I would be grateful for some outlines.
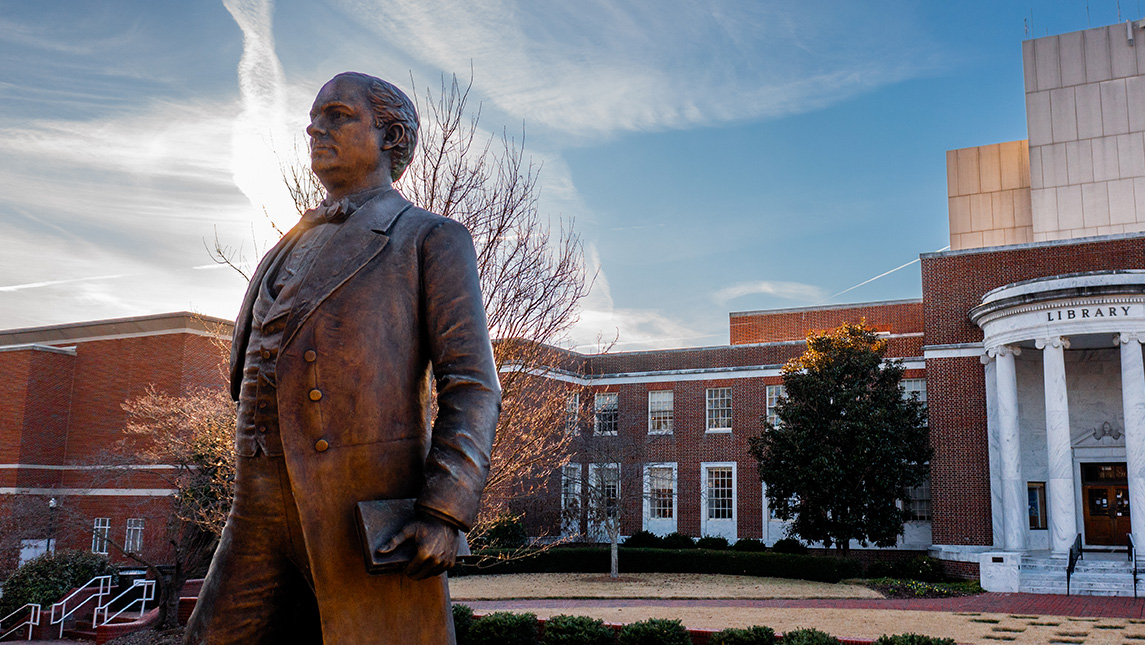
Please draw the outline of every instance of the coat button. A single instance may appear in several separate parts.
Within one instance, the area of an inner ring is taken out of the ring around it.
[[[310,400],[315,401],[319,401],[322,397],[322,392],[318,389],[312,389],[309,393]]]
[[[260,425],[257,429],[259,433],[264,433],[264,435],[267,431],[267,426],[263,425]]]
[[[316,359],[316,352],[313,350],[306,350],[304,353],[304,360],[307,362],[314,362]]]
[[[322,452],[327,450],[329,446],[328,441],[321,439],[316,442],[315,447],[315,451]]]
[[[264,359],[268,359],[272,356],[269,350],[263,349],[261,352],[261,357]]]

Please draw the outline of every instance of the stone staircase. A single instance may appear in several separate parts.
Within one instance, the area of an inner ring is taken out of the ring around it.
[[[1120,553],[1086,553],[1077,563],[1069,585],[1069,594],[1075,595],[1134,597],[1133,563],[1128,561],[1125,555]],[[1024,555],[1021,561],[1019,575],[1019,591],[1025,593],[1065,595],[1066,591],[1066,570],[1068,562],[1067,555]],[[1138,594],[1145,595],[1145,572],[1138,572]]]

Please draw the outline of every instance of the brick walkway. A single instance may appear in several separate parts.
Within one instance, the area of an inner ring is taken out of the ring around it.
[[[1075,617],[1145,618],[1145,598],[1122,598],[1087,596],[1069,596],[1016,593],[986,593],[981,595],[941,599],[579,599],[456,600],[480,613],[503,610],[560,609],[572,607],[709,607],[776,608],[821,608],[965,612],[1064,616]]]

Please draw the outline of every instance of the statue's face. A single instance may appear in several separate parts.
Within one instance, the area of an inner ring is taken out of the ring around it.
[[[358,185],[368,176],[376,173],[383,162],[381,148],[383,131],[374,127],[374,119],[368,98],[368,91],[364,84],[352,78],[334,78],[322,87],[313,104],[310,114],[311,122],[306,130],[310,138],[311,162],[313,171],[328,188],[333,183]],[[388,176],[389,168],[383,169]]]

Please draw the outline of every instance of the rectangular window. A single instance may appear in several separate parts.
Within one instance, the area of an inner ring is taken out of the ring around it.
[[[707,516],[708,520],[733,519],[733,480],[732,467],[708,467],[707,472]]]
[[[778,425],[780,421],[776,411],[778,405],[780,400],[785,394],[785,387],[782,385],[768,385],[766,388],[766,419],[773,427]]]
[[[917,394],[919,401],[925,404],[927,401],[927,394],[926,379],[916,379],[903,379],[901,382],[906,397],[908,398],[913,394]]]
[[[579,416],[580,402],[579,393],[574,392],[568,396],[566,404],[566,423],[565,428],[566,434],[575,434],[579,425]]]
[[[706,427],[708,432],[730,432],[732,428],[732,388],[724,387],[722,388],[710,388],[706,390]]]
[[[595,395],[594,416],[594,435],[616,436],[618,426],[618,393],[600,393]]]
[[[648,391],[648,407],[649,411],[648,424],[648,434],[669,434],[673,433],[674,398],[672,389],[663,391]]]
[[[1044,482],[1028,482],[1028,499],[1029,529],[1042,530],[1048,528],[1046,512],[1046,495],[1045,490],[1046,486]]]
[[[675,471],[673,467],[657,466],[648,468],[649,490],[649,518],[655,520],[666,520],[674,518],[675,502]]]
[[[94,518],[91,549],[92,553],[106,555],[108,552],[108,538],[110,526],[110,518]]]
[[[124,543],[126,552],[133,553],[140,553],[142,549],[142,543],[144,524],[144,519],[140,518],[131,518],[127,520],[126,538]]]
[[[927,521],[931,520],[931,496],[929,479],[918,486],[907,488],[906,510],[910,521]]]
[[[562,512],[561,521],[562,533],[567,536],[580,535],[580,504],[582,487],[581,470],[581,464],[567,464],[562,468],[561,487],[561,508]]]

